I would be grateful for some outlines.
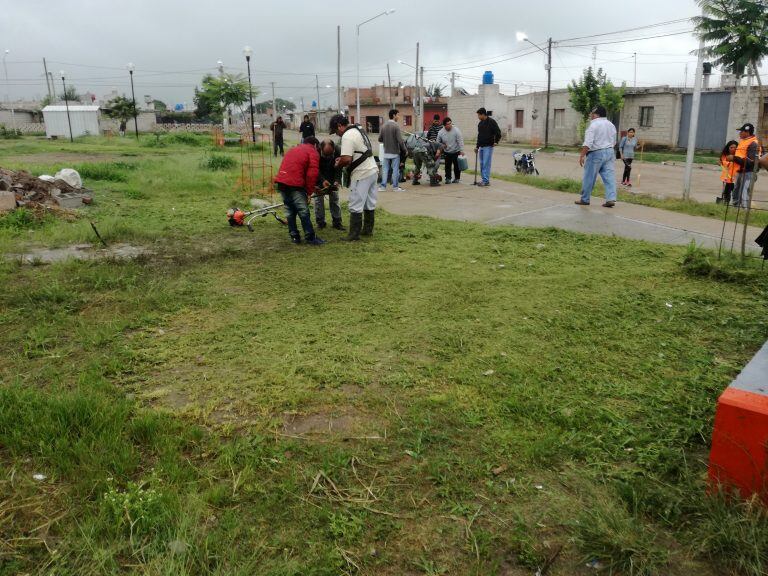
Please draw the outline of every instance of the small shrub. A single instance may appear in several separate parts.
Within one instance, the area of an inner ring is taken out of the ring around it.
[[[4,125],[0,124],[0,139],[20,139],[22,135],[21,131],[17,129],[9,129]]]
[[[177,144],[181,144],[191,146],[200,146],[202,142],[200,137],[196,135],[191,133],[182,132],[179,132],[168,135],[165,140],[170,143]]]
[[[118,163],[106,162],[104,163],[97,163],[81,164],[75,168],[80,174],[82,178],[101,181],[120,182],[127,182],[128,178],[124,171],[124,163]]]
[[[216,154],[212,154],[202,161],[202,167],[208,170],[214,171],[218,171],[231,169],[237,167],[237,161],[229,156],[218,155]]]
[[[713,268],[709,255],[692,241],[688,246],[682,264],[683,269],[689,274],[695,276],[709,276]]]
[[[103,496],[104,509],[114,527],[133,538],[152,535],[169,520],[168,515],[168,508],[162,493],[151,485],[159,482],[155,479],[138,482],[129,481],[124,489],[119,489],[112,478],[107,478],[108,489]]]
[[[0,216],[0,229],[9,229],[15,231],[19,231],[37,228],[43,224],[45,218],[40,218],[33,212],[25,208],[19,208],[6,214]]]

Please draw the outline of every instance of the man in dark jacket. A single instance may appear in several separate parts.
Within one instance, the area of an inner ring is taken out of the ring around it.
[[[328,196],[333,228],[342,231],[346,230],[342,223],[342,214],[339,199],[339,191],[341,179],[341,169],[335,166],[335,161],[340,155],[340,149],[330,140],[325,140],[321,143],[318,186],[329,191],[324,195],[315,195],[314,201],[315,219],[318,229],[326,228],[324,196]]]
[[[315,126],[310,120],[308,115],[305,115],[299,129],[302,137],[302,141],[311,136],[315,136]]]
[[[300,220],[305,234],[306,242],[313,245],[324,244],[323,240],[316,236],[312,224],[308,204],[308,199],[314,192],[319,173],[319,155],[317,150],[318,142],[315,137],[309,137],[301,144],[290,149],[282,161],[277,175],[274,179],[284,202],[288,224],[289,233],[293,243],[297,244],[301,243],[301,237],[296,223],[297,215]]]
[[[489,186],[490,182],[491,166],[493,151],[493,147],[501,140],[501,132],[499,127],[495,120],[489,116],[485,108],[481,108],[476,111],[479,118],[477,142],[475,150],[479,155],[480,167],[482,182],[477,185],[482,186]]]
[[[276,121],[271,124],[270,129],[273,134],[273,139],[274,155],[277,156],[278,147],[279,148],[281,156],[284,156],[284,132],[285,124],[281,116],[278,116]]]

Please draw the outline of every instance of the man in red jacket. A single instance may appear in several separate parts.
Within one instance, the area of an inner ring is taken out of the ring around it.
[[[293,243],[297,244],[301,243],[301,237],[296,222],[296,217],[300,219],[307,243],[313,245],[320,245],[325,242],[316,236],[312,225],[308,203],[308,199],[315,191],[315,186],[319,172],[319,165],[318,140],[314,137],[307,137],[303,143],[288,150],[283,159],[275,180],[285,206],[286,214],[290,236]]]

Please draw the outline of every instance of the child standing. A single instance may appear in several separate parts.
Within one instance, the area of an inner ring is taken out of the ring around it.
[[[725,146],[721,153],[719,162],[722,168],[720,178],[723,183],[723,189],[721,199],[724,204],[729,204],[731,199],[731,195],[734,188],[734,180],[738,167],[737,163],[727,160],[727,156],[734,155],[738,145],[737,141],[731,140]]]
[[[630,128],[625,136],[620,140],[619,147],[620,157],[624,164],[624,170],[622,180],[622,185],[628,187],[632,186],[630,181],[631,167],[635,154],[635,149],[637,145],[637,139],[635,136],[635,128]]]

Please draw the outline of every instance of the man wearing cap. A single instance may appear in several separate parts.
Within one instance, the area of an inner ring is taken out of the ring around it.
[[[737,171],[737,179],[732,196],[732,202],[734,206],[748,207],[750,201],[749,194],[750,185],[754,177],[755,168],[759,153],[759,144],[757,139],[754,134],[755,129],[753,124],[746,123],[738,129],[740,134],[740,140],[734,155],[727,155],[726,160],[733,162],[738,166]]]
[[[607,110],[602,106],[596,106],[590,114],[591,121],[586,131],[584,142],[579,159],[580,166],[584,167],[581,198],[575,204],[585,206],[590,204],[591,194],[597,179],[598,173],[601,177],[605,188],[605,201],[602,206],[608,208],[614,207],[616,199],[615,164],[615,153],[614,148],[617,132],[614,124],[607,119]]]
[[[348,202],[350,214],[349,232],[346,240],[351,241],[356,241],[360,239],[360,235],[372,235],[374,227],[374,213],[376,205],[377,193],[378,168],[373,158],[372,147],[367,135],[356,125],[350,126],[349,121],[345,116],[339,114],[332,117],[330,123],[330,133],[341,137],[341,146],[340,157],[336,159],[335,166],[340,167],[347,167],[350,172],[350,180]]]

